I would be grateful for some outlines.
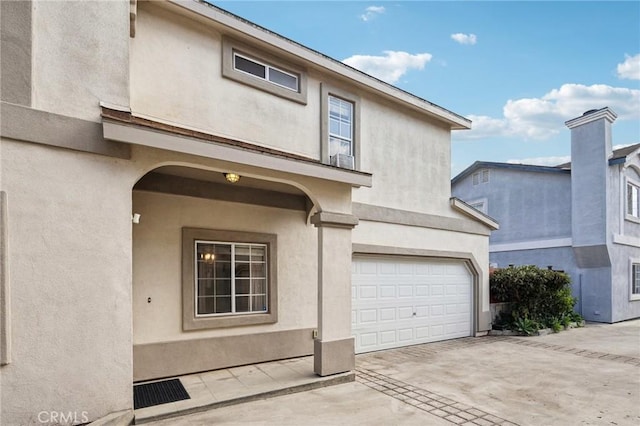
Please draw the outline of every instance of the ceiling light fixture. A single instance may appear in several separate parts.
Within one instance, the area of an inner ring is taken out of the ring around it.
[[[235,183],[239,181],[240,177],[241,176],[235,173],[223,173],[223,176],[224,174],[226,180],[231,183]]]

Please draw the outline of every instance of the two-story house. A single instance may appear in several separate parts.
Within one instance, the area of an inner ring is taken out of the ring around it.
[[[617,116],[610,108],[586,111],[583,115],[565,123],[571,130],[571,162],[554,167],[488,162],[477,162],[452,179],[452,193],[472,206],[494,218],[500,223],[500,229],[493,232],[490,238],[490,262],[498,267],[529,264],[566,271],[571,277],[573,294],[578,300],[576,308],[588,321],[615,322],[640,317],[640,155],[640,143],[616,150],[612,150],[611,127]]]
[[[313,354],[315,373],[325,376],[354,369],[355,353],[480,334],[490,328],[488,282],[488,237],[498,225],[450,195],[450,139],[452,130],[470,128],[469,120],[206,3],[189,0],[154,1],[60,2],[29,0],[1,3],[2,61],[0,224],[1,295],[0,324],[0,424],[37,424],[39,411],[84,412],[90,421],[115,411],[132,409],[132,382]]]

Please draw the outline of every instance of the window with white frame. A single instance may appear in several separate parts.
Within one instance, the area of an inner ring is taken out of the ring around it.
[[[257,59],[235,52],[233,53],[234,67],[235,69],[271,83],[293,91],[298,93],[299,87],[299,79],[297,75],[271,65],[264,63]]]
[[[640,220],[640,186],[628,180],[626,186],[626,215]]]
[[[209,329],[260,324],[277,323],[277,236],[273,234],[194,228],[184,227],[182,231],[182,298],[183,330]]]
[[[472,178],[472,183],[473,185],[477,185],[481,183],[488,183],[489,181],[489,171],[488,169],[484,169],[477,172],[473,173]]]
[[[267,312],[267,247],[263,244],[237,243],[196,240],[195,245],[195,287],[194,291],[196,308],[196,316],[242,314],[260,312]]]
[[[636,296],[640,299],[640,263],[632,263],[631,284],[631,292],[632,296]]]
[[[329,155],[331,157],[337,154],[353,155],[353,129],[354,107],[353,103],[335,96],[329,94]]]

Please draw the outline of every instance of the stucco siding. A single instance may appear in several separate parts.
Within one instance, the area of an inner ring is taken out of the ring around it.
[[[308,78],[309,101],[306,105],[282,98],[236,81],[222,77],[222,34],[210,26],[142,1],[138,6],[138,13],[135,38],[131,40],[131,109],[135,113],[198,130],[304,155],[316,159],[320,159],[320,82],[315,78]]]
[[[32,104],[34,108],[98,122],[100,118],[99,101],[125,106],[129,104],[129,6],[129,1],[90,2],[78,1],[60,2],[34,1],[33,18],[32,70]]]
[[[384,103],[376,103],[366,98],[362,110],[362,124],[361,159],[362,169],[374,171],[372,188],[361,188],[354,190],[353,198],[356,202],[427,213],[452,216],[448,201],[450,194],[449,174],[450,170],[450,133],[448,129]]]
[[[2,405],[0,423],[7,425],[37,423],[37,414],[43,410],[62,412],[86,412],[90,420],[114,411],[131,408],[132,346],[131,329],[131,198],[125,161],[25,143],[1,140],[2,190],[7,192],[9,237],[8,266],[11,270],[12,362],[1,369]]]
[[[489,168],[489,182],[474,185],[471,174],[452,188],[453,195],[469,203],[482,199],[486,199],[487,213],[500,224],[500,229],[492,232],[489,244],[497,244],[536,240],[545,240],[571,237],[571,201],[568,195],[571,190],[571,182],[569,174],[541,173]]]

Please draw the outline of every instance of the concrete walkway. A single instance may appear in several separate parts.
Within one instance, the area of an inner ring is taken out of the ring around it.
[[[261,399],[246,403],[155,422],[157,426],[222,424],[227,425],[383,425],[619,425],[637,426],[640,422],[640,320],[610,325],[590,324],[586,327],[538,337],[494,337],[468,338],[357,355],[357,381],[268,399]],[[292,362],[307,362],[310,373],[311,357]],[[208,386],[214,394],[218,384]],[[260,366],[243,367],[264,369]]]

